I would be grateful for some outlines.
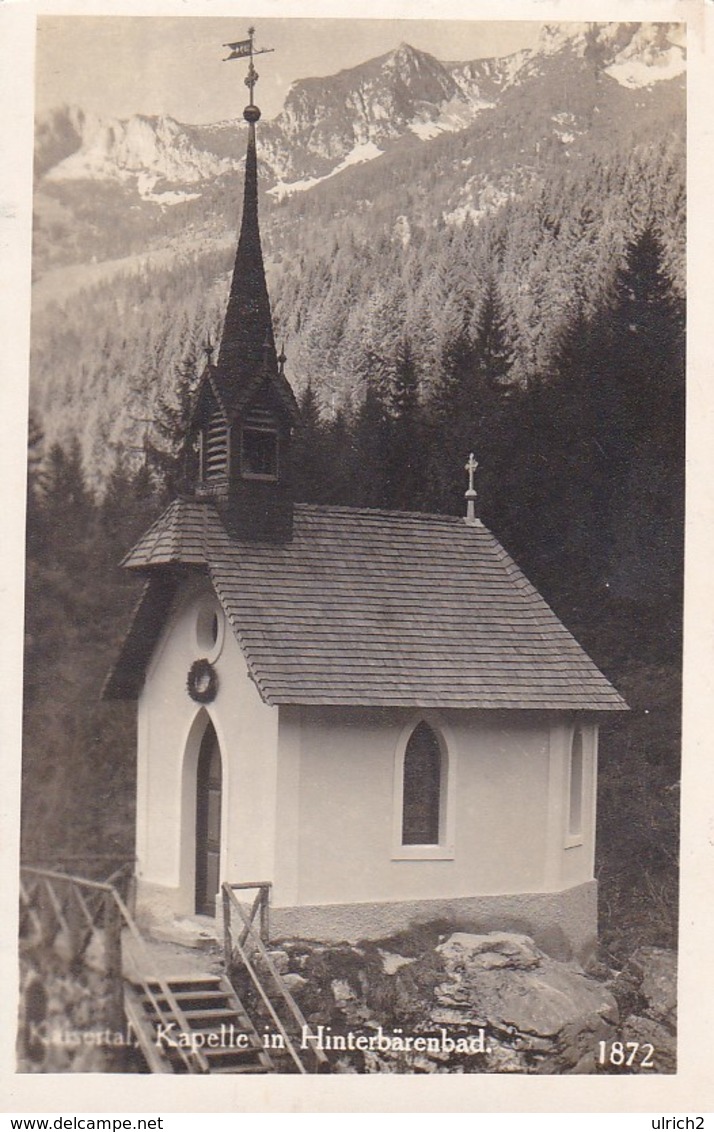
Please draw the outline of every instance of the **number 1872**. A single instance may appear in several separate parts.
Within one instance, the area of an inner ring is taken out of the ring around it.
[[[636,1066],[640,1068],[655,1068],[654,1057],[654,1046],[649,1043],[642,1043],[635,1041],[614,1041],[610,1042],[602,1040],[598,1044],[598,1062],[602,1065],[607,1065],[629,1067]]]

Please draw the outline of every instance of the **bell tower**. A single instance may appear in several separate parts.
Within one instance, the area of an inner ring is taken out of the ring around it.
[[[245,81],[251,98],[243,113],[248,128],[242,220],[230,292],[216,364],[210,352],[199,386],[190,431],[198,439],[199,457],[195,494],[215,500],[230,534],[235,538],[274,542],[288,541],[292,534],[293,497],[290,458],[292,432],[299,422],[298,406],[284,372],[285,354],[277,355],[259,231],[256,127],[261,112],[254,102],[254,89],[258,76],[253,64],[254,48],[252,27],[247,41],[225,45],[232,49],[228,59],[249,57],[249,67]]]

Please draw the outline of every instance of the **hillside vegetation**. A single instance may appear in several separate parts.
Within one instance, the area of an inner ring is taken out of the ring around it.
[[[467,127],[429,139],[398,137],[383,155],[279,201],[262,196],[262,225],[276,333],[286,344],[287,370],[300,397],[304,425],[295,440],[295,486],[298,500],[461,513],[468,452],[477,454],[480,514],[629,703],[633,711],[602,734],[598,860],[606,945],[616,956],[635,943],[671,944],[675,941],[684,503],[684,273],[685,195],[683,90],[677,79],[639,90],[626,90],[590,61],[566,55],[556,70],[534,67],[527,83],[512,85]],[[76,270],[94,257],[107,273],[101,283],[34,306],[33,318],[23,829],[25,855],[96,849],[133,852],[134,707],[102,704],[98,695],[138,594],[115,564],[183,482],[182,432],[207,340],[218,342],[234,252],[224,238],[241,192],[235,174],[226,174],[171,210],[127,196],[114,185],[42,181],[38,189],[37,272]],[[42,138],[47,161],[77,143],[78,120]]]

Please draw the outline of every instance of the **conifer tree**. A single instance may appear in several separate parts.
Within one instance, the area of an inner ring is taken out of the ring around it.
[[[407,510],[419,510],[424,502],[423,485],[421,481],[420,466],[423,456],[424,431],[419,394],[419,381],[415,359],[409,338],[403,337],[399,345],[388,397],[388,413],[385,424],[385,449],[384,458],[386,489],[389,506]]]
[[[309,380],[299,399],[300,423],[292,442],[292,480],[295,490],[295,498],[300,502],[319,503],[325,502],[332,474],[326,428],[322,420],[316,394],[312,384]]]
[[[30,411],[28,423],[28,460],[26,506],[27,553],[31,558],[40,552],[44,539],[44,530],[42,501],[44,485],[43,458],[44,433],[35,415]]]
[[[76,436],[71,436],[66,448],[56,441],[50,448],[44,471],[43,510],[50,552],[61,559],[70,570],[83,563],[86,553],[86,544],[94,518],[93,497],[86,484],[79,441]]]
[[[353,479],[351,494],[353,503],[358,506],[376,508],[389,505],[389,495],[385,459],[388,441],[387,408],[380,389],[375,385],[369,384],[363,402],[358,411],[354,425],[352,451]]]
[[[157,477],[167,498],[172,498],[187,490],[194,474],[197,456],[189,435],[189,425],[196,386],[196,361],[193,353],[177,370],[175,390],[157,400],[149,429],[145,435],[146,464]]]
[[[502,389],[508,381],[513,360],[513,352],[508,339],[507,324],[494,271],[490,268],[485,271],[485,285],[481,301],[475,313],[472,328],[472,335],[477,355],[479,372],[482,379],[481,385],[484,391]]]

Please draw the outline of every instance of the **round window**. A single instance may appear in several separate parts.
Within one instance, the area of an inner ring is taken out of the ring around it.
[[[211,597],[202,601],[198,608],[196,620],[196,641],[202,652],[211,660],[215,660],[221,650],[223,641],[224,621],[223,612],[215,598]]]

